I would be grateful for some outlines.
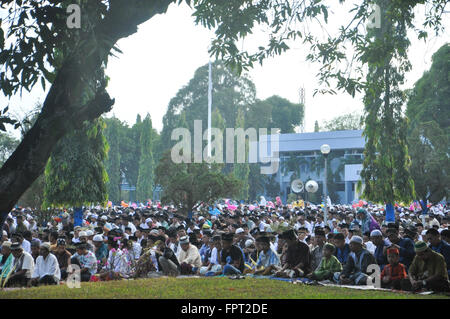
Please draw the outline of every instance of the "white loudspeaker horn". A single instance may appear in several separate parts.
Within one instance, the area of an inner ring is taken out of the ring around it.
[[[315,193],[318,189],[319,187],[316,181],[312,180],[311,180],[307,182],[305,186],[306,187],[306,191],[310,193]]]
[[[296,179],[292,181],[291,185],[291,189],[294,193],[298,193],[302,192],[304,187],[303,183],[300,179]]]

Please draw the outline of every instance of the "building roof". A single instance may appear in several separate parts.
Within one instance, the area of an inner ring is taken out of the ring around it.
[[[279,152],[295,152],[320,151],[321,145],[328,144],[332,151],[337,149],[341,150],[346,149],[363,149],[365,145],[365,141],[362,135],[363,130],[348,130],[346,131],[336,131],[324,132],[302,133],[282,134],[270,135],[262,135],[259,142],[261,147],[267,144],[267,150],[269,150],[274,138],[278,137],[279,141]]]

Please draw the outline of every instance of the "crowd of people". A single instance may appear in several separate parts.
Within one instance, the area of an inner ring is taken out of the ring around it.
[[[16,209],[11,211],[2,229],[0,264],[0,284],[4,287],[27,287],[39,285],[58,284],[78,276],[81,281],[99,281],[166,276],[195,275],[200,276],[267,276],[285,278],[307,278],[312,283],[322,281],[343,285],[366,285],[375,265],[379,266],[381,287],[416,292],[423,290],[449,293],[450,241],[448,208],[444,206],[434,207],[423,217],[420,212],[406,207],[395,207],[395,222],[386,222],[384,208],[374,205],[355,207],[344,205],[329,206],[326,223],[322,207],[306,203],[303,207],[288,205],[262,206],[239,205],[232,210],[222,207],[215,209],[215,214],[203,207],[196,208],[188,219],[171,206],[93,208],[84,210],[81,225],[76,226],[72,211],[63,212],[41,225],[36,220],[36,213],[30,209]]]

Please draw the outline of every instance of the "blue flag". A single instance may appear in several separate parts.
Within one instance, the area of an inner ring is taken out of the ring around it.
[[[395,218],[394,205],[393,207],[392,203],[387,203],[386,206],[386,219],[385,217],[386,222],[395,222]]]
[[[74,208],[74,227],[78,226],[82,226],[83,218],[83,211],[81,207],[77,208]]]

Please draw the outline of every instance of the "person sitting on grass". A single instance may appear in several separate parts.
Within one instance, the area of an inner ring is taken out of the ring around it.
[[[283,278],[293,278],[302,277],[306,274],[310,272],[311,268],[310,269],[311,259],[309,246],[302,241],[299,241],[293,229],[283,232],[279,237],[280,239],[284,239],[287,249],[285,253],[285,262],[281,265],[281,269],[276,272],[275,276]]]
[[[241,249],[237,246],[232,244],[233,242],[233,233],[226,233],[222,235],[222,248],[220,260],[223,270],[223,275],[239,275],[243,273],[245,265],[244,262],[244,255]]]
[[[409,270],[409,281],[404,285],[403,290],[413,291],[416,292],[421,290],[425,290],[441,292],[449,292],[450,290],[448,273],[444,257],[427,246],[427,244],[423,241],[419,241],[415,243],[415,249],[416,255],[414,258]]]
[[[318,267],[322,259],[323,255],[323,249],[325,242],[326,238],[324,230],[320,228],[316,228],[314,234],[314,247],[311,251],[311,269],[314,270]]]
[[[375,258],[373,256],[370,252],[363,248],[363,239],[359,236],[352,236],[350,243],[350,248],[351,252],[345,265],[342,272],[336,272],[333,277],[334,281],[340,284],[345,285],[366,285],[368,276],[367,273],[367,267],[372,264],[376,264]]]
[[[35,286],[40,285],[57,285],[61,279],[61,275],[59,265],[56,256],[51,253],[50,254],[51,244],[47,242],[41,244],[40,249],[40,255],[37,259],[33,274],[31,278],[31,285]]]
[[[1,248],[0,261],[0,281],[4,280],[6,278],[10,271],[13,264],[13,260],[14,258],[11,252],[11,242],[9,241],[4,241],[2,244]]]
[[[102,266],[105,265],[107,257],[108,257],[108,248],[104,241],[103,236],[104,235],[98,234],[93,237],[94,252],[98,263],[100,267],[104,267]]]
[[[29,287],[31,282],[30,279],[32,274],[34,270],[34,262],[33,258],[30,254],[23,250],[22,246],[20,242],[13,242],[11,245],[11,252],[14,258],[10,276],[3,280],[7,280],[6,287]]]
[[[188,275],[195,274],[196,272],[202,265],[201,257],[197,247],[190,243],[188,236],[184,236],[180,238],[180,242],[181,250],[178,255],[178,260],[180,264],[181,270],[181,275]]]
[[[204,229],[203,234],[201,241],[202,241],[202,245],[199,250],[200,255],[202,260],[202,265],[206,265],[208,264],[211,253],[211,243],[210,245],[211,239],[211,233],[209,230],[205,230]]]
[[[166,276],[178,276],[181,271],[181,267],[175,254],[172,249],[167,246],[165,242],[164,237],[160,236],[160,240],[157,241],[157,247],[156,252],[158,259],[159,270],[163,272]]]
[[[131,277],[133,274],[133,268],[134,260],[130,253],[128,249],[128,243],[129,243],[127,239],[117,240],[119,238],[110,237],[108,240],[108,248],[109,252],[107,260],[105,266],[101,271],[99,276],[100,280],[117,280]]]
[[[33,259],[35,263],[37,259],[40,255],[40,242],[36,240],[35,240],[30,243],[31,251],[31,253],[30,253],[33,258]]]
[[[403,283],[407,278],[406,268],[403,264],[399,263],[399,250],[396,248],[391,248],[387,250],[387,256],[388,264],[385,265],[381,273],[381,287],[391,289],[401,290],[401,287],[405,284]]]
[[[342,233],[339,233],[335,234],[333,239],[335,247],[336,247],[335,252],[334,254],[342,265],[346,264],[348,257],[350,253],[350,248],[349,244],[346,243],[345,235]]]
[[[429,243],[429,247],[434,251],[441,254],[444,258],[446,263],[447,269],[447,273],[450,274],[450,244],[442,240],[441,241],[441,236],[437,229],[432,228],[426,231],[426,238]]]
[[[80,242],[76,244],[76,253],[72,256],[71,261],[71,265],[78,265],[80,268],[80,278],[82,282],[90,281],[91,276],[93,276],[97,271],[97,260],[93,252],[89,251],[86,244]],[[71,268],[74,270],[76,269]]]
[[[414,243],[411,239],[407,238],[403,238],[399,236],[399,230],[397,225],[393,224],[389,224],[386,232],[389,240],[393,244],[390,246],[399,249],[400,255],[400,262],[405,265],[407,271],[415,255],[414,248]],[[387,250],[387,246],[383,249]]]
[[[201,267],[199,271],[200,276],[201,275],[210,276],[214,276],[222,274],[222,267],[220,263],[220,256],[222,248],[222,244],[221,237],[220,235],[215,235],[212,238],[213,247],[212,245],[211,255],[208,266]]]
[[[381,231],[377,229],[375,229],[370,233],[370,237],[372,241],[375,246],[374,256],[378,265],[380,266],[380,270],[383,270],[384,267],[388,262],[385,252],[386,252],[384,248],[388,246],[388,245],[384,239]]]
[[[67,278],[68,273],[68,269],[72,255],[71,254],[66,248],[66,242],[64,238],[58,238],[57,241],[57,246],[55,251],[54,254],[57,259],[61,274],[61,280],[66,280]]]
[[[335,250],[335,246],[329,243],[325,243],[323,247],[323,256],[317,268],[311,273],[306,276],[307,278],[320,281],[325,280],[332,280],[334,272],[342,272],[342,265],[337,258],[333,255]]]
[[[270,238],[266,236],[259,236],[256,240],[257,249],[259,253],[258,259],[256,264],[256,268],[252,272],[256,275],[268,276],[273,274],[280,266],[280,260],[277,254],[273,250],[270,246]]]

